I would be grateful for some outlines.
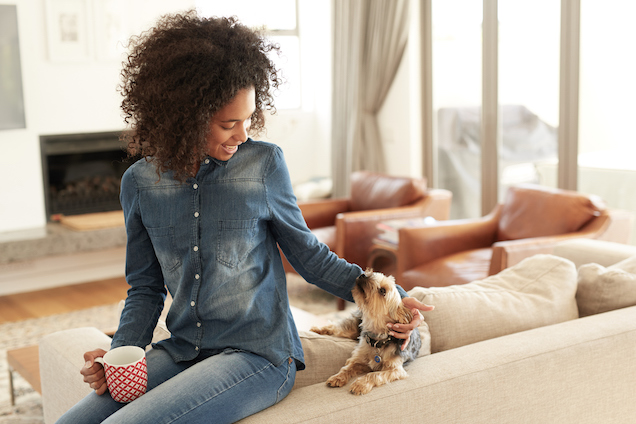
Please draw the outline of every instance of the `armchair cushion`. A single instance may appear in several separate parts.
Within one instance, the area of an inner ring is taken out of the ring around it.
[[[488,274],[492,255],[492,248],[481,248],[463,251],[439,258],[425,263],[403,273],[401,279],[400,284],[406,291],[418,286],[435,287],[439,287],[464,284],[477,280]]]
[[[399,207],[409,205],[422,198],[426,195],[426,180],[422,178],[418,179],[391,176],[363,171],[355,172],[351,175],[351,211],[358,211],[374,209],[382,209]]]
[[[571,261],[551,255],[537,255],[526,259],[516,265],[490,277],[463,285],[425,288],[417,286],[408,293],[424,303],[436,306],[433,311],[423,313],[431,334],[431,353],[438,352],[497,337],[530,329],[578,318],[578,310],[575,298],[577,284],[576,269]]]
[[[578,288],[576,296],[580,317],[606,312],[612,310],[636,305],[636,255],[606,268],[596,263],[583,264],[579,269],[578,280]]]
[[[506,199],[503,205],[498,231],[498,240],[503,241],[570,233],[577,231],[606,208],[601,199],[595,196],[591,196],[572,191],[560,190],[537,186],[520,185],[509,188],[506,194]],[[536,217],[543,217],[539,221]]]

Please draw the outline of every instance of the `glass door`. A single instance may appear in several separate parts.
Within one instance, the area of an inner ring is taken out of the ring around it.
[[[560,2],[552,0],[521,1],[517,0],[499,0],[499,93],[501,144],[498,150],[500,172],[499,176],[498,193],[499,201],[503,200],[508,187],[519,183],[530,183],[557,187],[559,104]]]
[[[437,186],[449,190],[453,193],[453,202],[451,208],[451,219],[479,216],[481,209],[481,155],[480,132],[481,127],[480,112],[481,101],[482,51],[481,33],[482,17],[482,5],[480,1],[468,0],[433,0],[431,7],[432,26],[433,106],[433,121],[438,149]]]

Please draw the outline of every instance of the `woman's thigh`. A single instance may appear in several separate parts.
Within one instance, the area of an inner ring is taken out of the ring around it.
[[[294,383],[296,368],[293,360],[287,361],[278,368],[262,357],[246,352],[227,349],[224,353],[210,357],[191,366],[177,375],[154,388],[145,395],[110,416],[106,423],[208,423],[212,420],[216,423],[231,423],[260,411],[282,400],[290,391]]]

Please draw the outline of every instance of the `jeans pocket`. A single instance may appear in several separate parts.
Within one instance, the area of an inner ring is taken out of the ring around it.
[[[280,367],[278,367],[281,372],[286,372],[284,381],[278,390],[276,403],[280,402],[283,399],[289,394],[293,387],[295,382],[296,370],[297,372],[295,360],[292,358],[288,358],[290,359],[285,361]]]

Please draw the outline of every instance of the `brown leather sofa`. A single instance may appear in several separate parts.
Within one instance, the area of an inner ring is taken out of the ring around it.
[[[416,286],[433,287],[463,284],[495,274],[527,257],[540,253],[551,253],[556,243],[573,238],[591,238],[628,244],[633,218],[631,213],[619,210],[609,210],[599,197],[576,192],[531,185],[519,185],[508,189],[504,203],[498,205],[486,216],[475,219],[450,220],[419,228],[404,228],[399,230],[399,243],[397,251],[397,281],[406,291]]]
[[[304,202],[298,203],[308,226],[317,237],[341,257],[364,268],[366,267],[369,250],[373,239],[379,232],[376,226],[379,222],[387,220],[431,216],[437,220],[445,220],[449,218],[452,195],[447,189],[426,189],[426,178],[416,178],[398,177],[364,171],[353,172],[351,179],[351,197]],[[286,272],[294,271],[288,262],[284,260]]]

